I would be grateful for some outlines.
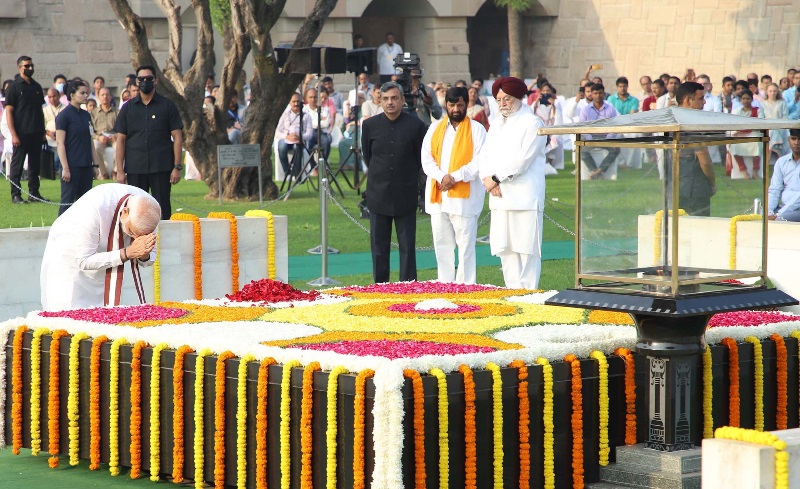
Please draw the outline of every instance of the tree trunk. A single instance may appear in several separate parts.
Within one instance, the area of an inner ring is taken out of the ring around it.
[[[216,149],[219,144],[228,144],[225,114],[246,58],[252,51],[255,69],[251,79],[251,103],[248,108],[243,143],[260,144],[263,185],[265,198],[277,197],[277,188],[273,181],[272,144],[277,123],[291,95],[303,79],[303,74],[292,74],[292,55],[281,72],[277,66],[269,32],[283,11],[286,0],[262,1],[230,0],[231,10],[230,38],[224,39],[232,44],[227,49],[213,118],[208,120],[202,106],[205,81],[211,67],[210,62],[213,51],[213,30],[208,0],[190,0],[197,18],[198,34],[196,61],[184,75],[177,54],[181,52],[182,32],[179,9],[172,0],[155,0],[167,17],[170,40],[170,55],[163,73],[151,52],[144,24],[132,10],[128,0],[109,0],[117,18],[127,31],[131,48],[131,63],[133,67],[147,64],[155,66],[159,84],[157,90],[175,103],[184,122],[185,145],[209,189],[209,198],[218,198],[218,183]],[[230,168],[222,171],[222,190],[224,199],[255,200],[259,198],[257,172],[255,168]],[[336,5],[337,0],[316,0],[312,11],[303,23],[293,44],[295,48],[310,47],[321,32],[325,20]]]
[[[521,13],[510,4],[507,7],[509,44],[510,68],[510,75],[516,77],[524,79],[524,63],[521,42]]]

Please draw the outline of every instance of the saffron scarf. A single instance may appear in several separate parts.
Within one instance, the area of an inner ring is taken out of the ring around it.
[[[448,174],[453,172],[473,161],[473,141],[470,123],[470,119],[465,117],[456,128],[456,135],[451,150]],[[432,135],[431,144],[431,153],[438,166],[442,168],[441,158],[444,138],[449,122],[449,118],[445,118],[439,124]],[[449,191],[449,198],[468,198],[470,194],[470,182],[461,181],[456,183]],[[431,188],[431,203],[442,203],[442,193],[438,182],[433,180]]]
[[[124,262],[120,265],[115,267],[110,267],[106,270],[104,296],[104,305],[107,306],[111,305],[118,306],[120,302],[124,268]],[[122,208],[124,207],[131,195],[127,194],[118,203],[111,223],[108,236],[107,249],[108,252],[121,250],[124,246],[124,234],[120,217]],[[146,301],[137,260],[130,260],[132,275],[140,304],[144,304]]]

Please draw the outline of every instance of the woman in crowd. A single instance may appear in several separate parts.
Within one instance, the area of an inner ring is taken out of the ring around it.
[[[782,93],[778,85],[771,83],[766,90],[766,98],[761,104],[765,119],[786,119],[788,115],[786,104],[782,97]],[[788,129],[770,130],[770,152],[769,161],[771,165],[780,157],[788,153]]]
[[[761,150],[761,144],[757,142],[747,143],[733,144],[729,146],[729,150],[739,171],[738,175],[733,171],[730,177],[735,178],[749,179],[761,176],[760,152]],[[749,90],[744,90],[740,95],[740,101],[742,106],[733,110],[732,114],[748,117],[760,118],[764,118],[764,113],[760,107],[757,108],[752,106],[753,96]],[[737,136],[748,137],[752,136],[752,131],[739,131],[733,134]],[[751,172],[746,163],[752,161]]]
[[[484,107],[480,103],[478,90],[471,86],[468,90],[468,96],[469,98],[467,108],[467,116],[471,119],[482,124],[487,131],[489,128],[489,121]]]

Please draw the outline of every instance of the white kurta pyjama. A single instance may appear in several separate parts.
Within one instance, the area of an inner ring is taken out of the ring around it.
[[[451,174],[456,182],[470,182],[470,193],[468,198],[451,198],[448,192],[442,192],[442,203],[432,203],[430,198],[433,181],[440,182],[448,174],[449,164],[456,135],[456,130],[450,123],[443,120],[431,125],[423,141],[422,152],[422,168],[428,177],[424,196],[425,200],[425,211],[431,215],[432,232],[438,270],[438,280],[442,282],[452,282],[472,284],[476,283],[476,268],[475,245],[478,218],[483,208],[485,189],[478,175],[478,155],[486,137],[486,132],[482,124],[466,119],[460,124],[469,123],[473,142],[473,160]],[[431,141],[436,128],[443,123],[447,124],[442,144],[441,167],[435,161],[431,152]],[[456,247],[458,251],[458,267],[457,271],[454,263]]]
[[[47,311],[103,306],[106,269],[122,264],[119,250],[107,252],[109,231],[118,203],[126,194],[137,195],[149,195],[144,190],[128,185],[110,183],[96,186],[79,199],[53,223],[50,229],[42,263],[40,278],[42,308]],[[155,249],[148,260],[139,265],[151,266],[155,259]],[[126,247],[132,239],[124,235]],[[128,265],[126,267],[127,280],[131,280]]]
[[[491,211],[490,246],[492,254],[501,258],[506,287],[537,289],[541,268],[541,231],[544,207],[545,185],[545,153],[546,137],[536,134],[542,123],[524,103],[519,111],[506,118],[500,118],[491,126],[480,154],[479,169],[481,178],[495,175],[500,181],[501,197],[490,196],[489,205]]]

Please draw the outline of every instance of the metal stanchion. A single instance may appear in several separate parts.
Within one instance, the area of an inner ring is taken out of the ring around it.
[[[318,286],[337,285],[341,283],[328,277],[328,257],[329,249],[327,245],[327,204],[329,185],[325,161],[323,158],[320,158],[318,166],[319,180],[320,209],[321,213],[321,242],[318,253],[321,255],[321,277],[306,283],[312,286]],[[334,250],[333,253],[338,253],[338,250]],[[313,253],[312,249],[307,252]]]

